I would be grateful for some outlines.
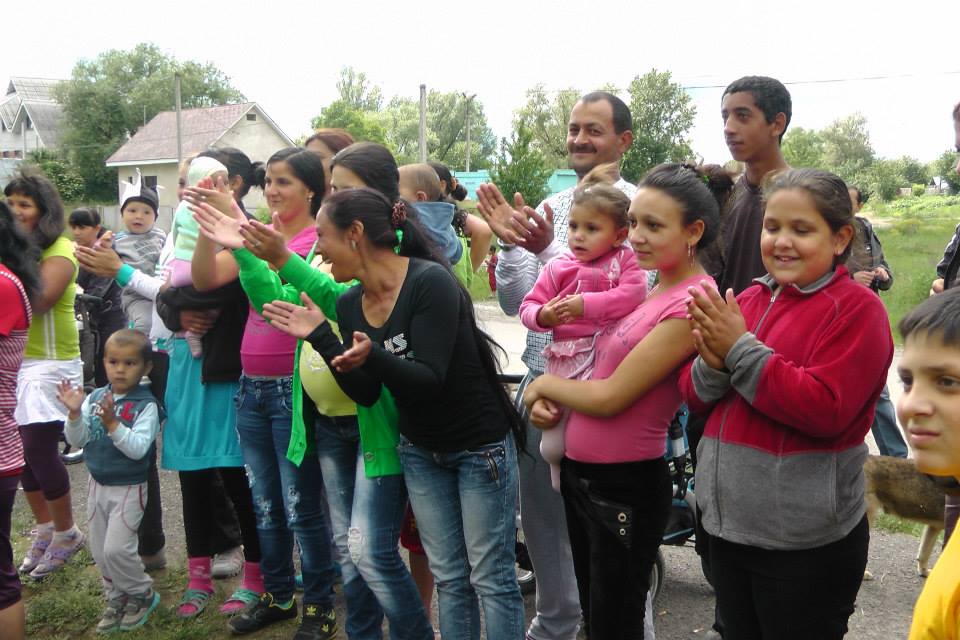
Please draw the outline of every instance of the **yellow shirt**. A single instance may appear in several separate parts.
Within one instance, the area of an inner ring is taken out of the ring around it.
[[[42,252],[41,263],[45,260],[58,257],[68,259],[73,266],[73,274],[69,283],[60,298],[49,311],[33,318],[29,330],[25,354],[26,358],[46,360],[70,360],[80,357],[78,328],[74,310],[76,291],[76,279],[78,271],[78,263],[74,255],[74,244],[66,238],[61,236],[55,242]]]
[[[960,626],[960,530],[954,532],[927,580],[922,592],[916,603],[909,640],[957,640]]]

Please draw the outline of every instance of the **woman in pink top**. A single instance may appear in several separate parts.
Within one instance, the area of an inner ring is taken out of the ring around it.
[[[709,279],[698,260],[698,254],[717,237],[720,206],[734,182],[721,168],[666,164],[652,169],[643,179],[629,208],[629,241],[641,269],[658,269],[660,282],[640,305],[618,322],[605,328],[596,339],[593,371],[590,380],[571,380],[546,373],[528,385],[524,397],[534,425],[548,430],[558,422],[564,408],[572,411],[566,427],[566,452],[561,464],[561,487],[586,630],[591,639],[643,638],[643,619],[650,572],[666,525],[672,490],[664,457],[667,425],[681,403],[677,387],[678,370],[695,352],[686,313],[687,286]]]
[[[260,564],[246,563],[243,583],[231,599],[240,605],[228,624],[234,634],[248,634],[275,622],[297,617],[292,542],[298,541],[304,582],[303,617],[298,636],[313,637],[325,626],[335,628],[332,593],[334,575],[330,534],[322,506],[322,478],[317,455],[306,455],[298,467],[286,457],[292,426],[294,356],[298,340],[272,327],[252,308],[245,327],[240,353],[243,372],[236,398],[238,435],[254,503],[261,554]],[[326,189],[322,159],[312,151],[292,147],[277,152],[267,161],[264,194],[273,216],[273,226],[283,236],[290,250],[305,258],[316,240],[314,220]],[[212,240],[200,236],[192,259],[192,277],[197,290],[214,289],[238,278],[240,269],[231,251],[216,252]],[[235,207],[232,196],[222,188],[222,193],[207,191],[217,207]]]
[[[635,309],[645,298],[647,287],[646,272],[639,267],[632,251],[623,245],[627,237],[630,199],[614,185],[619,176],[617,165],[611,163],[594,168],[581,181],[574,193],[569,219],[568,244],[570,250],[550,261],[540,273],[533,288],[524,299],[520,307],[521,320],[529,330],[544,332],[552,330],[553,340],[544,350],[546,373],[577,379],[589,378],[594,365],[594,342],[604,327],[619,320]],[[560,492],[560,463],[564,455],[565,419],[561,420],[557,425],[543,434],[540,445],[541,455],[551,466],[551,480],[555,490]]]

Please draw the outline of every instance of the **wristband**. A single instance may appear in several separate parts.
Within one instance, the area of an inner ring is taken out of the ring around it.
[[[130,264],[123,264],[119,270],[115,278],[116,282],[122,287],[125,287],[131,280],[136,270]]]
[[[516,248],[516,244],[510,244],[502,242],[498,237],[497,244],[500,249],[504,251],[511,251]]]

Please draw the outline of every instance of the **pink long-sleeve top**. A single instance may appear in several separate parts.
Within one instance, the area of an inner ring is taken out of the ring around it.
[[[590,262],[582,262],[568,251],[553,259],[543,268],[533,288],[525,297],[520,307],[520,316],[524,326],[533,331],[550,332],[550,328],[539,325],[537,317],[542,306],[559,295],[583,295],[584,316],[574,321],[553,327],[553,340],[558,341],[594,335],[605,325],[620,319],[634,310],[645,298],[647,291],[647,273],[638,266],[634,253],[626,247],[619,247]]]

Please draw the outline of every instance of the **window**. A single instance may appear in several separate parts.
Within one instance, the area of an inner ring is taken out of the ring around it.
[[[246,116],[246,120],[252,122],[256,121],[257,118],[255,113],[247,113]]]
[[[148,187],[156,192],[157,188],[157,176],[142,176],[142,182],[143,186]]]

